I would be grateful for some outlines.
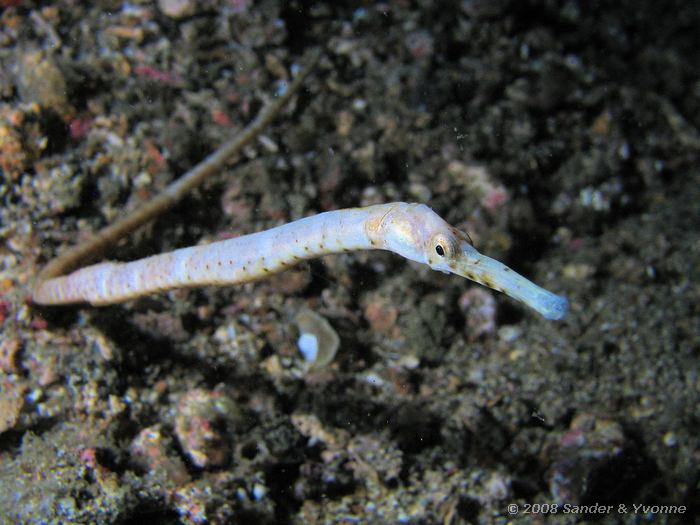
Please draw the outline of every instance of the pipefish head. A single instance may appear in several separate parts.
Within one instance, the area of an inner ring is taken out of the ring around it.
[[[385,248],[393,251],[409,259],[429,265],[432,269],[461,276],[506,294],[534,309],[548,319],[563,319],[567,313],[568,305],[566,298],[554,294],[538,286],[500,262],[481,254],[473,247],[467,234],[456,229],[425,205],[405,204],[391,209],[382,220],[384,232]]]
[[[415,204],[397,203],[381,218],[381,228],[383,247],[414,261],[429,265],[433,269],[449,273],[455,273],[452,266],[463,258],[465,246],[471,248],[469,236],[450,225],[425,204]]]

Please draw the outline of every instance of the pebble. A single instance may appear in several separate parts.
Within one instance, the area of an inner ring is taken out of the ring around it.
[[[463,293],[459,300],[460,307],[466,314],[466,331],[469,338],[473,340],[485,334],[490,334],[495,331],[497,310],[496,305],[496,301],[492,292],[481,287],[474,287]]]
[[[263,485],[259,483],[257,483],[253,486],[252,491],[252,495],[255,500],[258,501],[264,498],[267,494],[267,488]]]
[[[6,381],[0,385],[0,433],[14,428],[19,421],[20,415],[25,403],[25,395],[28,389],[25,384],[16,384]]]
[[[201,389],[193,389],[184,394],[178,404],[175,422],[175,433],[182,448],[196,466],[203,468],[214,467],[220,467],[228,464],[231,456],[231,449],[233,424],[239,415],[238,409],[232,400],[220,392]]]
[[[158,7],[167,17],[178,19],[194,15],[197,9],[197,2],[190,0],[158,0]]]
[[[27,103],[34,102],[45,108],[55,109],[60,114],[65,113],[68,105],[66,82],[64,76],[51,57],[40,51],[28,51],[22,56],[16,83],[18,91],[23,101]]]
[[[557,448],[553,455],[554,461],[549,473],[549,485],[551,493],[556,503],[577,502],[587,500],[597,501],[596,498],[610,497],[609,493],[601,495],[590,492],[600,486],[599,479],[603,476],[610,479],[605,483],[612,485],[635,477],[635,469],[640,468],[643,463],[635,453],[634,444],[627,439],[620,424],[615,421],[601,418],[592,414],[582,413],[573,419],[568,430],[559,437]],[[622,457],[626,458],[623,464]]]
[[[143,429],[134,439],[131,444],[130,449],[133,459],[151,473],[158,474],[168,482],[178,486],[189,481],[189,475],[183,463],[179,458],[168,453],[169,445],[168,440],[163,434],[159,425],[155,425]]]
[[[398,318],[399,313],[398,308],[387,299],[379,296],[367,304],[364,309],[364,316],[371,327],[372,331],[389,335],[392,331]]]
[[[447,165],[446,170],[449,175],[454,178],[456,183],[463,185],[469,192],[477,197],[481,205],[485,208],[492,211],[498,209],[509,200],[509,195],[506,189],[503,185],[496,181],[490,172],[486,167],[477,165],[472,165],[456,160],[452,160]]]
[[[675,447],[678,445],[678,441],[677,437],[674,432],[668,432],[664,434],[663,439],[663,444],[668,447]]]
[[[588,264],[582,263],[571,263],[565,265],[563,269],[563,275],[568,278],[580,281],[584,280],[592,276],[595,272],[595,267]]]
[[[8,373],[18,372],[18,354],[22,347],[21,340],[16,337],[8,337],[0,342],[0,371]]]
[[[497,333],[500,340],[505,343],[511,343],[517,340],[522,334],[522,329],[515,325],[505,325],[498,329]]]

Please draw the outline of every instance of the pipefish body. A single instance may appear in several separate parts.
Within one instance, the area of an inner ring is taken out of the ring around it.
[[[326,255],[362,250],[388,250],[416,262],[427,264],[434,270],[456,274],[502,292],[532,308],[548,319],[557,320],[565,318],[568,307],[568,299],[545,290],[501,263],[478,252],[468,241],[468,236],[450,225],[425,204],[395,202],[366,207],[329,211],[288,223],[268,230],[205,245],[185,248],[127,263],[105,262],[80,269],[66,276],[50,278],[37,283],[32,297],[35,303],[49,305],[86,302],[96,305],[116,303],[172,289],[216,285],[238,284],[258,280],[286,269],[302,261]]]

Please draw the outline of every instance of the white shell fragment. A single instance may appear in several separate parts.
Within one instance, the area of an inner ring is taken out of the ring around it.
[[[312,362],[316,361],[318,353],[318,339],[315,334],[306,333],[302,333],[299,338],[297,342],[299,349],[307,362]]]
[[[327,320],[315,312],[308,309],[303,309],[296,316],[295,321],[298,327],[300,333],[297,343],[299,349],[307,363],[314,367],[323,367],[328,365],[334,358],[340,343],[339,336]]]

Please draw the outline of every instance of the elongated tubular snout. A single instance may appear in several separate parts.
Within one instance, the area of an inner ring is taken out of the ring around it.
[[[511,269],[499,261],[483,255],[470,246],[463,246],[465,256],[455,266],[453,271],[457,274],[496,290],[500,291],[536,310],[547,319],[554,320],[561,320],[566,316],[568,309],[568,300],[564,297],[555,294],[537,285]]]

